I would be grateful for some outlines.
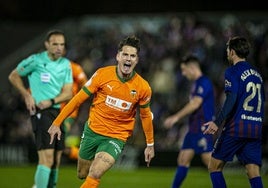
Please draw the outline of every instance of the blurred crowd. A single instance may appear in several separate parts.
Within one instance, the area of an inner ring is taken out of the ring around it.
[[[97,68],[107,65],[115,64],[115,56],[118,42],[123,36],[134,34],[141,38],[142,46],[139,63],[136,70],[151,83],[153,94],[151,107],[154,114],[155,138],[156,150],[160,151],[165,150],[172,150],[177,151],[181,143],[181,139],[186,131],[187,127],[187,121],[180,122],[178,125],[169,130],[164,129],[162,125],[164,118],[176,111],[187,102],[189,90],[189,82],[181,75],[178,63],[183,56],[188,53],[192,53],[196,55],[201,59],[204,73],[208,75],[213,81],[215,88],[217,109],[222,105],[224,84],[224,71],[228,65],[226,59],[226,43],[229,38],[236,35],[241,35],[247,37],[250,41],[252,45],[252,49],[249,61],[258,67],[265,81],[265,83],[268,93],[268,23],[265,18],[257,15],[204,13],[184,13],[163,15],[137,15],[85,16],[80,18],[75,21],[75,25],[69,27],[74,30],[69,36],[67,43],[68,50],[67,57],[81,64],[89,78]],[[0,143],[24,143],[28,145],[32,138],[31,126],[29,124],[29,118],[23,102],[15,90],[10,89],[10,93],[1,96],[0,133]],[[141,130],[140,122],[138,121],[134,134],[129,141],[137,145],[137,147],[142,146],[144,137]],[[268,153],[267,133],[268,121],[266,117],[264,125],[264,153]],[[82,127],[83,118],[85,118],[88,110],[85,105],[80,111],[80,119],[76,121],[77,126]],[[76,128],[74,134],[79,135],[80,128]]]

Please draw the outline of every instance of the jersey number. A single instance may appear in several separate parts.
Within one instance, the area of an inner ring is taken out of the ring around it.
[[[261,110],[261,84],[256,84],[252,82],[249,82],[247,85],[246,89],[247,93],[249,93],[248,97],[245,100],[243,106],[244,110],[248,111],[252,111],[254,110],[254,106],[251,106],[249,105],[250,101],[256,97],[258,97],[258,105],[256,111],[257,112],[259,113]]]

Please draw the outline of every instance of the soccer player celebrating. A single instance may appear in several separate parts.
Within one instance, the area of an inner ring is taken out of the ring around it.
[[[262,133],[262,127],[264,115],[264,89],[263,80],[260,74],[246,59],[250,52],[250,44],[244,37],[232,37],[227,43],[227,59],[231,65],[225,72],[225,88],[226,98],[222,108],[216,117],[215,121],[209,121],[203,125],[208,127],[204,130],[204,134],[215,134],[218,130],[220,125],[224,122],[222,131],[216,142],[208,168],[210,173],[210,177],[214,188],[226,188],[226,183],[222,171],[227,161],[232,161],[234,156],[236,155],[238,159],[245,167],[250,184],[252,188],[262,188],[263,186],[260,174],[260,170],[262,155],[261,137]]]
[[[147,146],[144,151],[145,159],[148,167],[151,160],[154,156],[154,141],[152,115],[150,108],[150,102],[152,93],[151,88],[146,80],[134,71],[139,59],[138,54],[140,50],[140,40],[133,35],[122,40],[118,46],[118,51],[116,55],[117,65],[104,67],[97,70],[88,81],[85,85],[71,100],[63,109],[59,115],[52,124],[48,131],[51,137],[51,144],[56,136],[60,140],[61,133],[60,126],[66,117],[70,114],[92,95],[94,96],[89,112],[89,117],[85,124],[81,140],[77,165],[78,177],[82,179],[86,179],[80,188],[97,188],[100,182],[101,177],[113,166],[120,155],[128,138],[131,136],[134,128],[137,109],[139,106],[139,111],[146,140]]]

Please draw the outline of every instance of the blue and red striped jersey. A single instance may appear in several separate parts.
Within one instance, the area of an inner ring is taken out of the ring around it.
[[[232,111],[228,116],[224,124],[223,131],[230,136],[239,137],[256,138],[260,138],[264,115],[264,108],[265,94],[264,89],[263,80],[259,72],[251,65],[247,62],[243,61],[236,64],[226,69],[225,74],[225,92],[233,92],[237,94],[236,101]]]
[[[208,77],[203,75],[198,79],[195,82],[192,87],[191,91],[191,95],[190,97],[196,96],[200,96],[203,100],[202,105],[195,111],[189,116],[189,132],[194,133],[202,132],[201,129],[202,125],[206,122],[214,120],[215,113],[214,94],[213,84],[212,83]]]

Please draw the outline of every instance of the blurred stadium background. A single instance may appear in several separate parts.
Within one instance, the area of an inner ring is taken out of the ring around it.
[[[99,67],[115,63],[114,57],[117,43],[123,36],[135,33],[141,38],[142,44],[141,58],[137,70],[152,84],[153,94],[152,108],[154,115],[156,157],[152,162],[153,167],[176,167],[177,152],[187,128],[187,123],[186,119],[169,131],[165,130],[162,126],[163,119],[184,105],[188,98],[189,83],[180,73],[178,61],[187,52],[195,53],[202,60],[203,70],[210,76],[214,83],[218,108],[221,104],[223,96],[223,73],[227,65],[225,54],[225,44],[230,36],[243,35],[249,38],[253,46],[252,52],[249,60],[259,68],[267,86],[268,82],[268,13],[263,3],[247,2],[240,4],[226,1],[220,2],[205,1],[199,2],[189,1],[178,2],[174,0],[170,0],[163,2],[157,2],[150,0],[140,1],[114,1],[110,2],[100,1],[93,3],[89,1],[38,1],[28,0],[21,2],[16,0],[0,1],[0,39],[1,43],[0,84],[0,165],[16,165],[35,164],[37,159],[28,115],[23,101],[15,90],[10,85],[7,78],[10,71],[15,67],[19,60],[33,53],[43,49],[43,38],[48,29],[59,28],[66,32],[68,48],[67,57],[81,64],[89,77]],[[125,150],[116,166],[125,169],[145,166],[143,157],[144,139],[139,120],[137,125],[133,135],[129,140]],[[266,118],[264,123],[263,156],[264,165],[262,171],[267,177],[268,145],[268,119]],[[74,136],[79,137],[83,123],[87,115],[87,104],[81,107],[79,118],[71,131]],[[75,164],[70,159],[63,157],[63,164]],[[192,166],[201,166],[199,158],[195,158]],[[235,160],[228,167],[241,167]]]

